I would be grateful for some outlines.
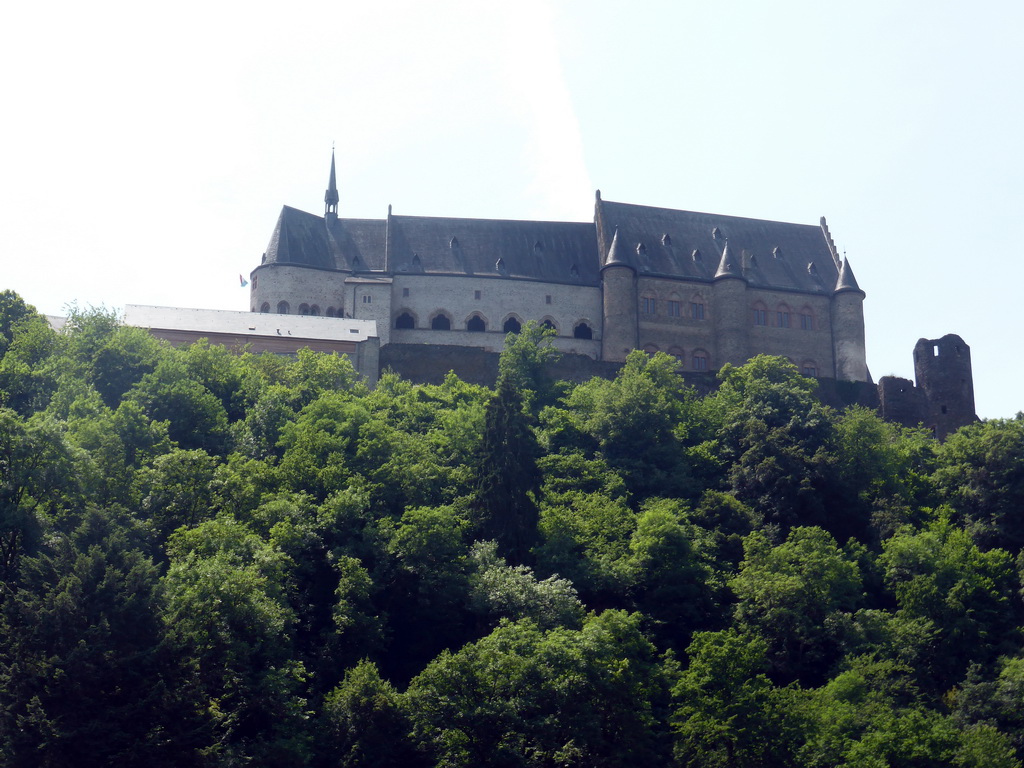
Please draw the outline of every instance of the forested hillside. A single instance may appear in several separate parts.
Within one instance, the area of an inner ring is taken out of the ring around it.
[[[554,353],[537,327],[509,337],[494,390],[449,378],[440,386],[417,386],[386,373],[370,392],[344,358],[303,352],[295,359],[229,352],[203,343],[175,350],[102,310],[74,311],[60,334],[11,291],[0,293],[0,760],[3,766],[661,766],[1019,766],[1024,755],[1024,603],[1024,418],[970,425],[940,445],[923,432],[884,423],[868,410],[833,411],[815,400],[815,384],[782,359],[762,357],[722,371],[719,391],[701,399],[687,389],[668,356],[632,354],[617,378],[574,385],[545,378],[545,361]]]

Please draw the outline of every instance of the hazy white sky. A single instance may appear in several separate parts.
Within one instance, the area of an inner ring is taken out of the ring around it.
[[[813,224],[824,214],[866,293],[868,361],[873,375],[913,375],[911,352],[916,339],[958,332],[972,348],[978,415],[1006,418],[1024,408],[1022,346],[1015,308],[1024,304],[1024,259],[1015,250],[1024,197],[1024,5],[1008,2],[824,2],[522,0],[504,4],[458,0],[261,4],[186,0],[171,4],[54,1],[6,9],[0,29],[0,243],[0,288],[13,288],[44,312],[58,314],[70,302],[120,308],[129,302],[246,310],[248,294],[237,282],[258,263],[283,203],[320,214],[332,143],[336,145],[342,216],[383,218],[389,203],[401,214],[590,220],[595,187],[609,200]]]

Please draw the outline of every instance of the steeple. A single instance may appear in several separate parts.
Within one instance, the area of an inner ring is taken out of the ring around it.
[[[333,147],[329,181],[329,185],[325,193],[325,219],[332,221],[337,219],[339,196],[336,183],[335,158]]]

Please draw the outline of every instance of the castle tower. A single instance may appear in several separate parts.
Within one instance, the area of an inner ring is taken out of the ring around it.
[[[831,303],[832,340],[835,363],[835,376],[836,380],[857,381],[867,381],[869,377],[866,362],[863,304],[865,294],[859,287],[848,261],[845,257],[841,264]]]
[[[332,223],[337,220],[339,197],[336,181],[335,160],[334,151],[332,147],[332,155],[328,187],[325,193],[325,219],[328,224]]]
[[[924,393],[927,403],[927,417],[923,423],[932,428],[937,438],[942,439],[955,430],[976,420],[970,347],[958,335],[948,334],[937,340],[920,339],[915,346],[913,355],[917,385]]]
[[[747,297],[747,285],[739,259],[733,256],[726,241],[714,280],[714,315],[717,347],[713,367],[720,367],[726,363],[740,365],[745,364],[749,356],[747,338],[750,321]]]
[[[608,361],[622,362],[638,343],[638,324],[636,272],[622,238],[616,228],[605,263],[601,270],[602,284],[603,314],[602,359]]]

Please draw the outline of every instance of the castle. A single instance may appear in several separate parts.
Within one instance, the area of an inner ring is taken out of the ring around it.
[[[910,424],[929,422],[939,436],[975,418],[968,347],[958,336],[920,342],[914,356],[920,386],[887,376],[875,390],[866,363],[863,303],[865,297],[846,258],[840,256],[823,217],[818,225],[795,224],[611,202],[596,194],[594,222],[525,221],[404,216],[388,212],[384,219],[341,218],[333,154],[323,217],[284,206],[260,265],[250,273],[250,312],[375,322],[382,367],[432,358],[461,374],[458,362],[500,352],[505,336],[532,320],[556,330],[555,346],[576,362],[580,376],[618,365],[633,350],[664,351],[678,359],[680,371],[691,376],[714,371],[728,362],[739,366],[758,353],[786,356],[805,375],[826,381],[863,383],[858,401],[879,405],[884,417]],[[952,373],[944,367],[954,357]]]
[[[555,329],[558,349],[602,361],[621,362],[633,348],[675,355],[683,371],[709,371],[763,352],[787,357],[809,376],[867,382],[863,313],[863,296],[847,260],[839,256],[823,218],[817,227],[609,202],[597,195],[593,223],[436,218],[389,214],[383,219],[341,219],[333,156],[323,217],[284,206],[261,264],[251,272],[251,311],[376,320],[381,345],[452,345],[500,352],[505,334],[532,320]]]

